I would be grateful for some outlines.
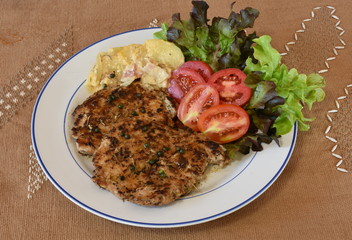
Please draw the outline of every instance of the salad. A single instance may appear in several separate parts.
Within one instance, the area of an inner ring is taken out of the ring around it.
[[[214,17],[210,23],[207,17],[208,4],[204,1],[192,1],[193,8],[189,19],[183,21],[179,13],[172,15],[172,25],[162,24],[162,30],[154,34],[155,38],[166,40],[173,43],[180,48],[184,55],[186,62],[172,73],[168,90],[171,96],[179,103],[177,117],[187,126],[196,131],[201,131],[209,138],[225,147],[230,158],[235,158],[238,153],[247,154],[252,150],[259,151],[263,150],[262,143],[270,143],[274,140],[278,145],[280,136],[289,133],[297,121],[299,129],[304,131],[309,129],[309,122],[315,119],[305,117],[302,111],[304,105],[311,109],[314,103],[322,101],[325,96],[323,89],[325,82],[324,78],[317,73],[305,74],[300,73],[294,68],[290,69],[286,65],[281,63],[281,56],[278,51],[271,46],[271,37],[267,35],[257,36],[256,32],[248,34],[248,29],[253,27],[255,20],[259,15],[259,11],[253,8],[247,7],[238,13],[231,11],[228,18]]]

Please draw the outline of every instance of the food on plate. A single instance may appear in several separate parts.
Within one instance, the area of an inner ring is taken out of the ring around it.
[[[180,69],[185,68],[189,69],[194,70],[200,74],[206,82],[207,82],[211,75],[212,75],[213,71],[210,66],[206,63],[201,61],[188,61],[186,62],[180,66],[179,67]]]
[[[146,86],[153,88],[166,88],[172,71],[184,63],[184,56],[180,49],[174,44],[170,42],[158,39],[151,39],[142,44],[132,44],[127,46],[112,48],[105,52],[99,53],[94,66],[89,73],[86,83],[87,88],[92,92],[94,92],[104,88],[107,86],[127,86],[137,79],[141,79],[141,83]]]
[[[156,121],[151,122],[143,121],[127,120],[111,125],[113,130],[104,139],[98,149],[93,159],[95,168],[93,180],[101,187],[111,192],[121,198],[142,205],[165,205],[195,190],[197,185],[205,176],[205,172],[211,163],[222,166],[227,164],[229,160],[221,146],[209,140],[203,135],[199,133],[196,134],[187,129],[180,128],[176,129]],[[128,139],[121,135],[130,134]],[[148,126],[146,130],[144,126]]]
[[[90,72],[86,83],[87,87],[95,93],[76,108],[73,113],[72,135],[81,154],[91,155],[95,166],[93,181],[103,188],[123,199],[142,205],[165,205],[191,192],[204,177],[206,169],[211,165],[225,166],[238,155],[263,150],[262,143],[279,142],[280,136],[289,132],[297,120],[300,130],[309,130],[309,125],[305,122],[313,120],[304,116],[302,112],[303,104],[311,108],[313,103],[323,101],[325,94],[322,89],[325,85],[325,80],[318,74],[301,74],[281,63],[281,56],[270,44],[271,38],[266,35],[259,37],[255,33],[247,34],[246,29],[253,27],[254,21],[259,16],[259,11],[252,8],[246,8],[237,13],[232,10],[228,18],[214,17],[209,25],[207,15],[208,4],[203,1],[192,1],[193,7],[189,20],[181,20],[180,14],[174,14],[172,25],[162,24],[162,30],[154,34],[157,39],[148,40],[143,44],[134,44],[123,47],[113,48],[106,52],[99,54],[96,63]]]
[[[198,84],[193,87],[189,91],[182,100],[178,108],[177,116],[182,122],[184,124],[195,131],[199,130],[197,126],[197,121],[202,112],[211,107],[219,104],[219,95],[216,88],[209,84]]]
[[[172,102],[169,100],[167,95],[162,90],[145,89],[140,82],[136,81],[127,87],[120,86],[100,90],[89,97],[83,103],[76,107],[73,113],[73,122],[72,135],[76,142],[77,148],[80,153],[87,155],[93,155],[103,139],[111,130],[110,125],[120,121],[124,121],[129,119],[149,121],[157,121],[170,126],[174,124],[172,118],[177,115]]]
[[[256,93],[252,101],[258,98],[260,99],[264,92],[257,88],[264,82],[272,82],[275,86],[275,90],[279,96],[285,99],[285,103],[279,106],[281,113],[276,120],[273,126],[276,130],[278,135],[283,135],[289,133],[297,120],[300,131],[301,130],[308,130],[310,126],[306,123],[315,119],[311,118],[307,118],[302,114],[303,106],[306,105],[310,111],[314,103],[323,101],[325,97],[325,93],[323,89],[325,86],[325,79],[318,74],[314,73],[308,74],[299,74],[295,68],[289,69],[285,64],[281,64],[281,56],[277,50],[270,46],[271,38],[268,34],[254,40],[256,44],[253,48],[254,50],[253,59],[247,58],[245,72],[251,75],[246,79],[247,85],[251,86]],[[252,60],[256,58],[256,62]]]
[[[240,91],[233,91],[232,87],[236,85],[231,81],[220,81],[220,84],[215,84],[218,88],[222,103],[234,103],[236,99],[242,100],[236,105],[241,105],[248,114],[250,119],[250,124],[248,130],[243,137],[223,145],[226,149],[230,158],[234,158],[238,155],[247,154],[251,151],[263,151],[262,143],[279,142],[280,136],[291,131],[297,121],[300,130],[309,130],[308,122],[314,118],[306,118],[301,111],[306,104],[310,110],[313,103],[322,101],[325,96],[323,89],[325,82],[324,78],[315,73],[307,75],[298,73],[296,69],[290,69],[285,65],[281,63],[281,54],[270,45],[271,37],[266,35],[258,37],[255,32],[247,34],[249,29],[254,26],[254,22],[259,15],[259,11],[253,8],[248,7],[238,12],[231,11],[229,18],[215,17],[210,21],[207,16],[208,4],[204,1],[192,1],[193,8],[189,19],[183,20],[178,12],[172,16],[172,24],[162,24],[161,31],[154,33],[154,37],[172,42],[182,50],[186,61],[202,61],[208,64],[215,72],[212,76],[217,75],[232,68],[242,70],[246,76],[241,78]],[[212,81],[210,76],[208,83],[219,81]],[[243,102],[240,95],[244,96]]]
[[[211,140],[220,144],[231,142],[236,140],[242,137],[248,130],[250,124],[250,120],[248,115],[246,111],[242,108],[233,104],[221,104],[212,107],[204,111],[199,117],[197,125],[199,130],[207,136]]]
[[[170,85],[168,89],[169,94],[179,103],[182,99],[189,91],[192,87],[198,84],[205,83],[205,82],[202,76],[196,71],[191,69],[185,68],[179,68],[174,71],[173,72],[169,81],[170,81]]]
[[[227,150],[228,155],[232,158],[239,153],[247,154],[251,150],[260,152],[263,148],[260,143],[269,143],[273,140],[277,142],[280,136],[289,133],[297,121],[299,130],[308,130],[310,126],[306,123],[313,120],[313,118],[306,118],[302,112],[304,104],[311,110],[313,103],[323,101],[325,94],[323,90],[325,86],[325,79],[318,74],[299,74],[295,68],[290,69],[285,65],[281,63],[281,56],[276,49],[272,48],[270,42],[272,37],[265,35],[253,40],[255,43],[254,47],[253,58],[247,59],[244,71],[247,75],[244,83],[251,88],[253,92],[251,99],[245,108],[251,119],[251,123],[250,130],[241,138],[236,141],[223,145]]]
[[[208,82],[215,85],[219,92],[221,102],[228,104],[234,104],[239,106],[243,106],[248,103],[251,97],[252,93],[252,89],[245,85],[244,82],[246,76],[241,70],[234,68],[227,68],[229,69],[224,69],[217,72],[212,75],[211,76]]]
[[[206,169],[211,165],[225,166],[229,161],[223,147],[216,143],[211,141],[201,133],[196,133],[186,127],[175,118],[176,112],[172,99],[164,91],[146,88],[137,80],[128,86],[110,87],[98,91],[89,97],[73,111],[73,122],[72,135],[75,140],[78,151],[82,154],[92,156],[95,169],[93,181],[101,187],[110,191],[121,198],[142,205],[163,205],[175,200],[195,189],[197,185],[205,176]]]

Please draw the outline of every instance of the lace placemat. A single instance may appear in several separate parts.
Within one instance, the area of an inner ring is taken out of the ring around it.
[[[11,82],[4,86],[0,91],[0,128],[2,128],[17,112],[28,104],[32,100],[37,97],[40,90],[48,78],[72,53],[73,49],[72,28],[70,27],[48,48],[44,52],[43,54],[33,59],[28,65],[24,66],[22,71],[15,75]]]
[[[284,61],[290,65],[290,67],[295,67],[301,72],[306,73],[315,72],[321,74],[328,72],[330,67],[329,62],[336,59],[340,50],[344,49],[346,44],[342,38],[345,31],[341,26],[341,21],[336,14],[336,9],[332,6],[328,6],[324,7],[315,7],[311,12],[309,16],[301,22],[299,29],[295,31],[294,36],[292,41],[288,42],[284,45],[286,52],[280,53],[284,56]],[[303,58],[306,61],[302,61]]]
[[[352,100],[350,94],[352,91],[352,84],[348,84],[343,90],[338,93],[342,94],[335,100],[335,108],[328,111],[326,116],[329,123],[325,131],[325,136],[328,141],[333,143],[333,147],[331,149],[331,156],[333,157],[336,164],[336,169],[341,172],[346,173],[352,173],[352,154],[351,135],[352,131],[351,124],[350,120],[352,119]]]
[[[346,43],[343,39],[345,31],[337,14],[334,6],[326,6],[324,7],[316,7],[311,11],[310,16],[303,20],[299,29],[294,34],[294,40],[289,42],[284,45],[286,51],[281,54],[288,65],[292,67],[296,67],[299,71],[307,73],[312,72],[323,74],[329,71],[330,67],[330,62],[337,58],[341,50],[345,49]],[[352,158],[352,149],[350,136],[352,131],[351,124],[349,120],[352,119],[352,103],[350,95],[352,88],[351,83],[339,92],[334,102],[335,108],[328,110],[326,117],[329,123],[325,130],[324,134],[327,140],[334,144],[330,151],[334,162],[331,166],[335,166],[338,171],[345,173],[352,173],[352,168],[351,164]],[[300,61],[300,59],[309,59],[305,61]],[[306,62],[312,63],[307,66]]]
[[[59,38],[41,54],[24,67],[20,72],[13,77],[12,81],[1,89],[0,94],[0,128],[4,128],[7,123],[30,102],[36,98],[39,92],[50,75],[65,61],[73,54],[73,32],[72,27],[68,27],[65,31]],[[29,162],[28,173],[27,198],[31,199],[33,195],[47,179],[38,162],[32,147],[30,144],[29,149]]]

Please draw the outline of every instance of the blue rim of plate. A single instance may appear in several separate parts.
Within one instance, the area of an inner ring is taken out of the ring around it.
[[[294,130],[293,137],[291,143],[290,148],[284,161],[282,165],[277,172],[265,186],[261,188],[258,192],[254,194],[246,200],[239,204],[233,207],[219,213],[206,217],[194,220],[181,222],[169,223],[155,223],[141,222],[124,219],[112,216],[104,213],[92,208],[85,204],[80,201],[74,197],[58,184],[48,171],[42,159],[36,142],[35,129],[35,124],[37,108],[43,94],[46,88],[58,71],[72,59],[79,54],[89,48],[101,42],[114,37],[132,32],[154,29],[158,29],[158,26],[153,28],[145,28],[137,29],[116,34],[100,40],[82,49],[73,55],[62,64],[50,77],[44,85],[39,94],[34,106],[32,115],[31,124],[31,136],[34,149],[36,155],[39,163],[48,178],[57,189],[64,195],[73,202],[84,209],[98,216],[108,219],[112,221],[123,223],[130,225],[145,227],[179,227],[197,224],[217,219],[218,218],[229,214],[235,211],[251,202],[262,194],[266,189],[270,187],[279,176],[287,164],[292,154],[295,145],[297,133],[297,124],[294,125]]]

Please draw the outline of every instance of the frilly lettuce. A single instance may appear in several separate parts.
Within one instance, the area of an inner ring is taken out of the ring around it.
[[[233,67],[243,69],[247,58],[252,55],[253,51],[251,47],[253,43],[253,39],[257,38],[256,33],[246,34],[246,29],[253,27],[255,19],[259,16],[259,11],[253,8],[248,7],[237,13],[232,10],[228,18],[216,17],[212,19],[211,24],[208,23],[207,12],[209,5],[204,1],[192,1],[193,8],[188,20],[181,20],[181,16],[178,12],[172,16],[173,23],[169,26],[165,23],[162,24],[162,30],[154,34],[155,38],[167,40],[176,44],[182,51],[185,56],[185,60],[200,60],[207,63],[216,71],[225,68]]]
[[[313,103],[323,101],[325,94],[322,88],[325,87],[325,81],[323,77],[318,74],[313,73],[308,75],[303,74],[299,74],[295,68],[289,70],[287,66],[281,63],[281,57],[276,49],[272,48],[270,44],[271,40],[270,36],[265,35],[253,40],[257,44],[252,47],[254,49],[253,58],[248,58],[246,64],[245,73],[250,74],[253,72],[260,72],[260,75],[263,80],[275,83],[277,95],[285,99],[285,103],[277,107],[280,114],[276,119],[273,125],[276,130],[276,135],[283,135],[289,133],[297,120],[300,130],[308,130],[310,126],[306,123],[315,119],[311,118],[307,118],[302,114],[303,105],[307,105],[310,110],[312,107]],[[255,87],[255,91],[261,86],[258,81],[258,85]]]

